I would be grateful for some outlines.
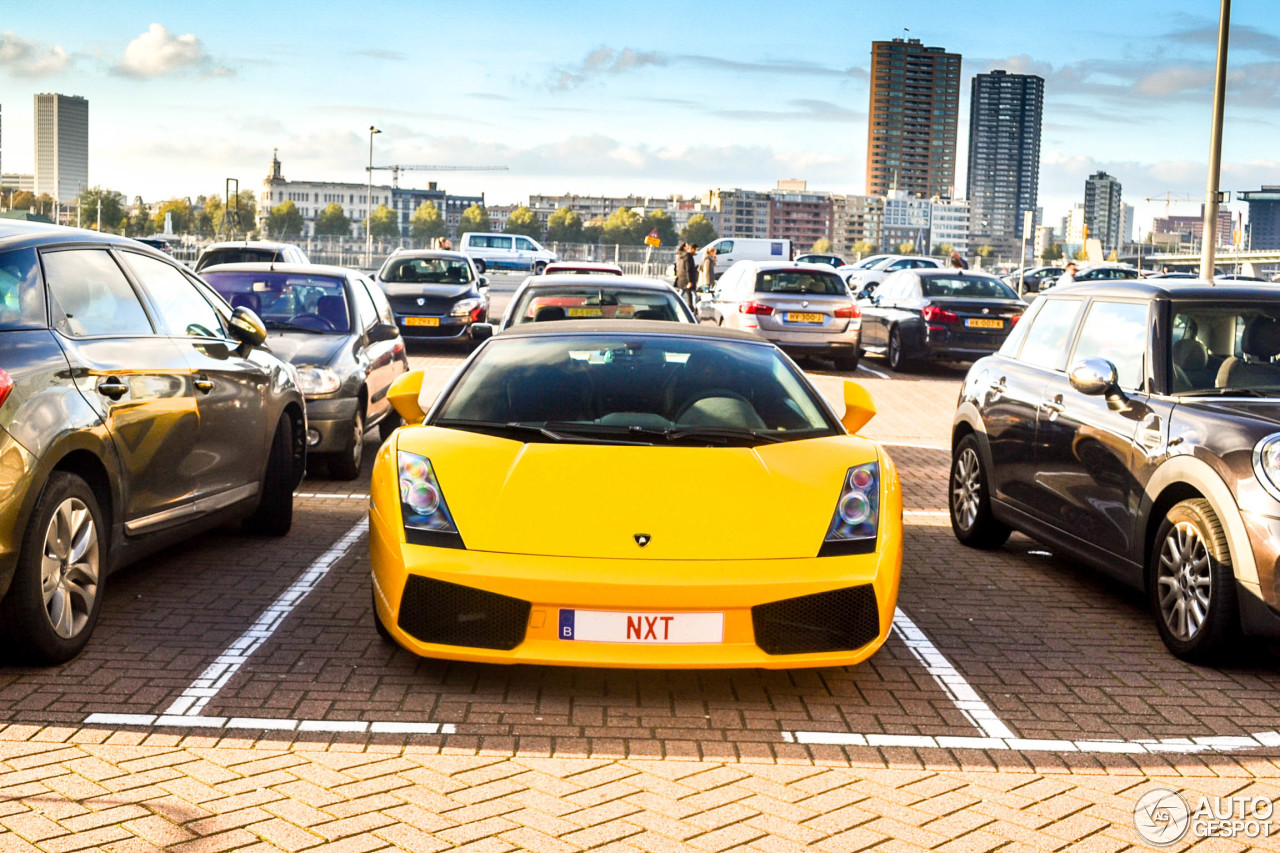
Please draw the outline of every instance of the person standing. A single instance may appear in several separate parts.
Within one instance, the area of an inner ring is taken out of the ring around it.
[[[1066,265],[1064,274],[1057,279],[1055,286],[1069,285],[1074,283],[1074,277],[1077,271],[1077,264],[1073,261],[1069,261]]]
[[[964,270],[969,268],[967,261],[961,256],[957,250],[952,250],[950,257],[950,267],[957,269]]]
[[[697,284],[699,289],[705,289],[710,290],[714,288],[715,283],[716,249],[708,247],[705,251],[704,256],[699,272]]]
[[[685,294],[691,309],[696,308],[698,280],[698,270],[696,260],[697,244],[688,242],[683,260],[684,268],[684,277],[687,282]]]
[[[675,257],[674,268],[675,286],[682,294],[692,286],[689,276],[689,272],[686,260],[689,253],[689,248],[686,242],[680,241]]]

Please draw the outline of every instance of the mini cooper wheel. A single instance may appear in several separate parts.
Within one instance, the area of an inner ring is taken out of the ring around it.
[[[354,480],[359,476],[363,459],[363,451],[365,424],[363,412],[357,409],[349,426],[351,433],[349,448],[333,456],[330,463],[330,470],[333,477],[340,480]]]
[[[286,412],[282,415],[273,438],[267,466],[263,477],[259,504],[254,513],[245,519],[244,525],[250,532],[272,536],[285,536],[291,528],[293,501],[293,490],[297,484],[299,476],[296,472],[295,462],[304,463],[305,457],[304,451],[295,452],[295,439],[292,416]]]
[[[107,548],[107,529],[94,492],[81,477],[67,472],[52,473],[35,507],[23,541],[16,572],[7,595],[0,602],[0,636],[18,661],[47,665],[63,663],[77,656],[87,643],[100,613]]]
[[[995,519],[991,511],[989,485],[977,439],[972,435],[967,435],[959,442],[953,454],[949,484],[949,512],[954,535],[963,545],[981,549],[993,549],[1002,546],[1011,535],[1011,528]]]
[[[1208,501],[1196,498],[1180,502],[1169,510],[1156,535],[1150,556],[1148,590],[1158,629],[1165,644],[1178,657],[1191,661],[1208,661],[1220,657],[1238,636],[1239,628],[1235,581],[1229,549],[1223,528]]]

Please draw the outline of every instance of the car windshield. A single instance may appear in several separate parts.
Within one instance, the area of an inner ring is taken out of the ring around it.
[[[837,274],[805,270],[761,271],[757,276],[755,289],[757,293],[785,293],[831,295],[847,295],[847,289],[842,279]]]
[[[379,278],[384,282],[392,283],[468,284],[473,280],[472,266],[463,258],[433,258],[408,258],[389,261]]]
[[[804,377],[771,346],[739,341],[657,335],[589,334],[539,337],[496,338],[482,349],[439,408],[432,424],[534,441],[753,446],[757,444],[839,434]]]
[[[528,289],[513,314],[513,324],[571,319],[638,319],[678,321],[683,317],[675,294],[660,290],[632,289],[592,286],[593,287],[541,287]]]
[[[1174,392],[1223,395],[1238,394],[1249,396],[1280,397],[1280,309],[1275,303],[1254,302],[1238,304],[1174,302],[1170,355]]]
[[[1004,299],[1015,300],[1019,298],[1016,292],[1007,285],[997,279],[970,275],[958,275],[954,276],[921,276],[922,289],[924,297],[947,298]]]
[[[219,264],[240,263],[264,263],[277,262],[283,260],[280,254],[276,249],[243,247],[227,247],[208,250],[200,258],[196,270]]]
[[[254,311],[269,328],[324,333],[349,333],[350,327],[346,290],[343,279],[331,276],[268,272],[227,272],[206,273],[203,278],[233,307],[246,307]]]

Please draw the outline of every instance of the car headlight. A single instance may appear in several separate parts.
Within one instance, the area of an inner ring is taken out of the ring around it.
[[[878,462],[871,462],[850,468],[844,479],[841,492],[825,539],[818,556],[831,556],[872,553],[875,549],[878,533],[879,511],[879,471]]]
[[[469,298],[460,300],[454,304],[450,312],[451,316],[458,317],[467,316],[473,311],[481,307],[483,303],[480,298]]]
[[[1267,436],[1258,442],[1255,446],[1252,457],[1255,476],[1259,483],[1273,498],[1280,500],[1280,433]]]
[[[311,365],[301,365],[297,368],[297,379],[299,388],[305,396],[326,394],[336,392],[341,384],[340,378],[336,372],[328,368]]]
[[[408,543],[458,548],[465,547],[450,513],[429,459],[421,455],[398,450],[398,480],[402,517]]]

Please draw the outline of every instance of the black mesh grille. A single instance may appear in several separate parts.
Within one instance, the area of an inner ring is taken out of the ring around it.
[[[522,642],[525,636],[531,604],[523,600],[421,576],[413,575],[407,580],[399,612],[398,624],[401,629],[422,642],[503,650],[513,649]]]
[[[397,315],[443,315],[448,313],[456,302],[455,298],[436,296],[388,296],[388,300]],[[419,299],[423,300],[422,304],[417,303]]]
[[[778,655],[855,650],[874,640],[880,633],[879,615],[875,592],[871,585],[863,585],[769,603],[751,608],[756,644],[768,654]]]

